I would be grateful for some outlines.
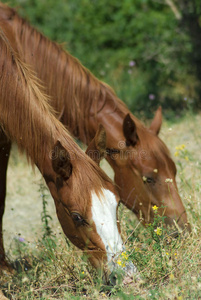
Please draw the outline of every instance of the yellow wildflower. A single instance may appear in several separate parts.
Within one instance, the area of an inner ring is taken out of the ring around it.
[[[175,157],[179,156],[179,151],[176,151],[174,154]]]
[[[169,280],[174,280],[174,275],[171,273],[169,277],[171,279]]]
[[[80,276],[82,279],[86,276],[84,271],[82,271],[80,275]]]
[[[123,262],[119,259],[117,260],[117,264],[123,268],[124,266],[125,268],[125,263]]]
[[[122,251],[121,256],[124,258],[122,259],[128,260],[128,254],[125,252],[127,251],[123,252]]]
[[[157,235],[161,236],[162,232],[162,229],[159,227],[158,227],[153,231],[155,231]]]
[[[185,156],[185,160],[188,161],[189,161],[189,160],[188,156]]]
[[[120,259],[118,261],[117,259],[117,264],[120,266],[122,266],[122,263]]]
[[[168,251],[167,253],[166,251],[166,255],[169,255]]]
[[[186,146],[183,144],[182,145],[176,146],[175,149],[177,150],[181,150],[185,149]]]
[[[153,207],[152,205],[152,209],[155,211],[153,212],[157,212],[158,208],[155,204]]]
[[[108,297],[107,296],[104,292],[100,294],[104,297]]]

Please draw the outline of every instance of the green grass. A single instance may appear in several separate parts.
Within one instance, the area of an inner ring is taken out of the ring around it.
[[[38,171],[34,174],[27,164],[25,158],[18,156],[15,146],[12,152],[10,163],[8,181],[8,197],[4,225],[6,250],[10,259],[15,262],[18,271],[13,275],[6,273],[0,279],[0,287],[9,299],[105,299],[110,295],[110,299],[201,299],[201,261],[200,257],[201,249],[201,179],[200,164],[201,132],[200,128],[201,115],[189,115],[176,122],[164,122],[160,136],[165,141],[172,153],[178,169],[177,180],[180,193],[187,211],[189,220],[192,226],[192,235],[185,238],[168,241],[164,229],[158,236],[151,225],[147,230],[140,225],[134,214],[121,205],[119,211],[119,217],[121,222],[122,236],[126,242],[126,250],[129,257],[138,268],[138,276],[128,283],[122,281],[108,292],[98,275],[86,261],[81,252],[66,240],[56,219],[53,201],[47,192],[40,189],[41,181]],[[155,211],[155,226],[162,228],[161,220]],[[44,211],[40,195],[45,195],[46,206]],[[178,155],[174,156],[178,146],[184,144],[185,148],[179,151]],[[103,166],[112,177],[112,172],[105,162]],[[43,222],[40,220],[43,212]],[[47,216],[51,214],[52,220]]]

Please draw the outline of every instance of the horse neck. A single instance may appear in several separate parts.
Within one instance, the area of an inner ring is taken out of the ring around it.
[[[20,20],[21,23],[16,22],[12,24],[15,31],[15,36],[24,61],[28,64],[37,75],[37,77],[41,80],[45,87],[45,91],[50,97],[50,103],[59,118],[64,112],[65,116],[62,121],[75,136],[78,135],[76,126],[74,125],[78,119],[81,120],[78,111],[74,106],[78,106],[76,102],[72,103],[69,94],[72,93],[69,88],[72,84],[71,72],[72,64],[69,64],[69,58],[71,61],[71,57],[58,45],[50,41],[26,23],[25,24],[19,17],[16,21]],[[85,128],[84,121],[81,126],[81,128]],[[19,24],[21,24],[20,28]]]

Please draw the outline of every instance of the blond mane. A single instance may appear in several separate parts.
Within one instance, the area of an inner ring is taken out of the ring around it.
[[[45,158],[49,157],[54,144],[59,140],[65,149],[69,152],[72,159],[73,170],[72,177],[74,181],[72,188],[72,195],[76,192],[76,198],[83,202],[83,198],[87,199],[87,197],[83,197],[83,190],[81,187],[84,185],[88,194],[93,190],[99,194],[101,187],[105,187],[105,182],[111,182],[105,173],[78,147],[62,124],[56,118],[53,111],[50,106],[48,97],[43,92],[43,87],[31,69],[24,63],[19,54],[13,49],[14,39],[10,42],[12,35],[9,35],[9,40],[4,32],[2,22],[0,24],[0,46],[1,50],[0,65],[1,74],[0,75],[0,125],[11,140],[16,142],[21,150],[25,150],[32,163],[37,165],[43,173]]]

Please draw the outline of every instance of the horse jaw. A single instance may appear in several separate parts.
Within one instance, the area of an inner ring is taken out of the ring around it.
[[[116,218],[117,203],[115,195],[110,191],[106,189],[103,189],[99,197],[95,192],[92,192],[92,218],[95,224],[97,232],[104,245],[106,250],[107,258],[108,262],[110,262],[112,258],[115,254],[120,253],[123,249],[123,244],[117,225],[117,216]]]

